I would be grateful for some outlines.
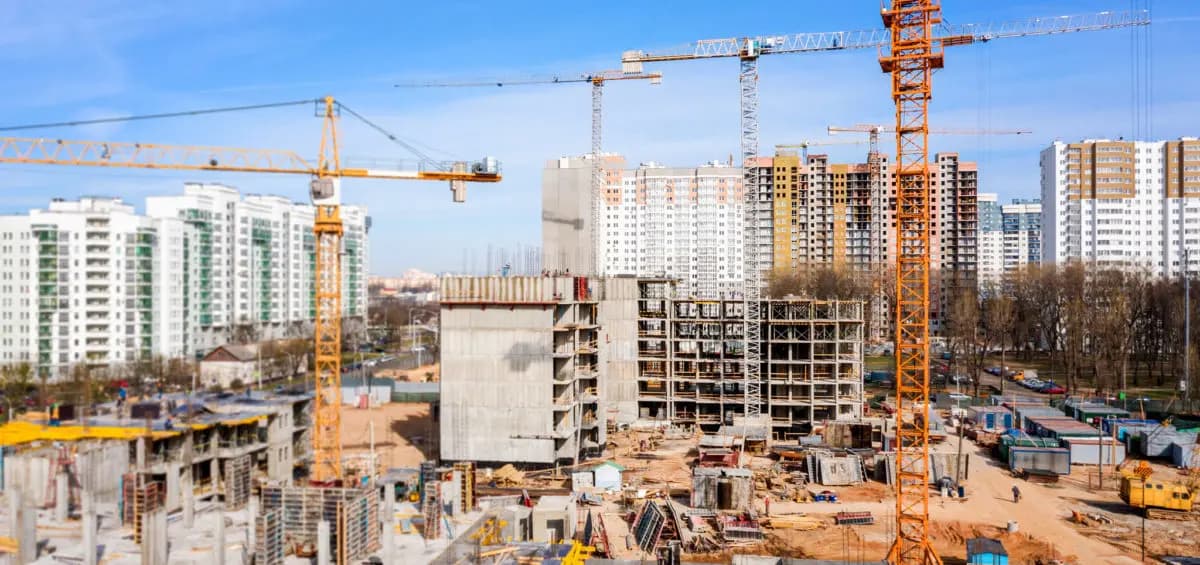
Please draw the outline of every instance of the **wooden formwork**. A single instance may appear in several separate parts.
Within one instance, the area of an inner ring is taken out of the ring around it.
[[[440,489],[441,483],[435,481],[426,484],[422,501],[422,513],[424,521],[423,535],[425,539],[435,539],[440,537],[441,529],[441,494]]]
[[[254,548],[255,563],[259,565],[280,565],[284,564],[285,550],[282,511],[278,509],[262,511],[255,519],[256,547]]]
[[[379,512],[379,498],[376,489],[285,487],[264,487],[262,494],[262,512],[279,511],[283,531],[282,538],[286,554],[311,555],[317,547],[317,529],[320,521],[329,521],[333,536],[330,546],[339,563],[349,563],[365,558],[380,547],[378,526]]]
[[[165,490],[162,482],[149,480],[147,475],[140,473],[129,473],[123,476],[122,520],[123,524],[131,526],[134,532],[134,541],[140,544],[143,540],[144,524],[146,516],[149,512],[162,507],[165,501]]]
[[[225,505],[228,510],[235,510],[243,508],[249,502],[251,487],[251,460],[249,454],[233,458],[227,461],[225,466],[224,497]]]
[[[454,470],[461,472],[461,477],[459,498],[463,513],[467,513],[474,509],[475,505],[475,462],[459,462],[454,464]]]

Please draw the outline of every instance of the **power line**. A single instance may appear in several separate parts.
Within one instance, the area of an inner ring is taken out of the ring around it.
[[[316,99],[290,101],[240,106],[223,107],[151,114],[146,114],[82,120],[8,126],[0,127],[0,132],[63,127],[68,127],[158,119],[184,117],[243,111],[275,108],[308,104],[321,102]]]

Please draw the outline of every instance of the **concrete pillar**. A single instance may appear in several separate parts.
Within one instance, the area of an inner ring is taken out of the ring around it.
[[[145,470],[147,460],[148,442],[148,438],[142,437],[136,441],[136,458],[135,462],[138,470]]]
[[[247,537],[247,542],[246,547],[249,552],[254,553],[257,548],[256,530],[255,525],[260,512],[259,507],[259,501],[257,495],[251,494],[248,502]]]
[[[92,493],[86,490],[81,493],[82,513],[82,539],[83,565],[97,565],[98,561],[97,548],[97,513]]]
[[[55,478],[56,495],[55,500],[54,516],[56,521],[61,523],[67,521],[70,516],[70,490],[69,475],[64,472],[59,472]]]
[[[186,471],[181,477],[181,492],[183,508],[183,523],[185,528],[189,530],[194,527],[195,499],[194,488],[191,473]]]
[[[167,514],[165,509],[158,508],[143,515],[142,551],[141,560],[142,565],[167,565],[168,550]]]
[[[8,490],[10,525],[10,537],[16,541],[18,546],[15,564],[24,564],[35,562],[37,555],[36,513],[34,509],[26,507],[24,503],[23,494],[18,487]]]
[[[384,506],[380,517],[382,528],[382,537],[383,559],[384,563],[393,563],[397,562],[395,556],[395,484],[386,484],[384,490],[385,494],[384,499]]]
[[[318,523],[317,533],[318,543],[317,561],[316,565],[330,565],[332,556],[331,553],[331,525],[329,521],[323,520]]]
[[[225,550],[226,546],[225,531],[225,520],[224,505],[223,503],[218,507],[217,514],[216,537],[214,542],[213,551],[214,551],[213,562],[216,565],[225,565]]]

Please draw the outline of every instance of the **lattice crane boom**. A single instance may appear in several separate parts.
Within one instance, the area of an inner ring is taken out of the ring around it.
[[[796,143],[788,144],[775,144],[776,151],[784,150],[799,149],[801,152],[802,165],[806,163],[808,158],[808,149],[811,147],[840,145],[861,145],[867,142],[859,140],[826,140],[810,141],[807,140]]]
[[[588,83],[592,85],[591,174],[591,196],[589,209],[591,224],[591,256],[589,260],[591,273],[600,275],[604,264],[602,257],[605,248],[601,240],[601,217],[604,204],[605,173],[602,160],[603,90],[605,83],[614,81],[649,80],[651,85],[661,84],[662,74],[658,72],[627,72],[619,70],[603,70],[589,73],[485,79],[471,79],[455,81],[419,81],[399,83],[395,86],[402,88],[423,87],[475,87],[566,84]]]
[[[412,170],[342,168],[338,132],[339,105],[331,96],[318,101],[323,124],[319,156],[315,163],[290,151],[280,150],[100,141],[80,141],[52,138],[0,137],[0,164],[87,166],[138,169],[295,174],[312,176],[311,194],[315,210],[315,310],[314,333],[315,375],[313,448],[314,454],[313,479],[319,483],[342,479],[341,442],[341,277],[340,260],[343,226],[340,214],[340,179],[361,178],[450,181],[454,200],[462,201],[465,196],[464,182],[497,182],[501,180],[498,163],[490,158],[475,163],[424,160]]]

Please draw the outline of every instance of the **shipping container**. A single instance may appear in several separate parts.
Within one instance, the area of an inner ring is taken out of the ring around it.
[[[1126,454],[1125,445],[1110,437],[1096,438],[1069,437],[1063,440],[1064,446],[1070,450],[1070,460],[1072,464],[1091,465],[1097,465],[1102,463],[1106,465],[1119,465],[1125,460]]]
[[[1042,474],[1049,473],[1060,475],[1070,475],[1070,450],[1063,448],[1035,447],[1011,446],[1009,450],[1009,470],[1020,470]]]

